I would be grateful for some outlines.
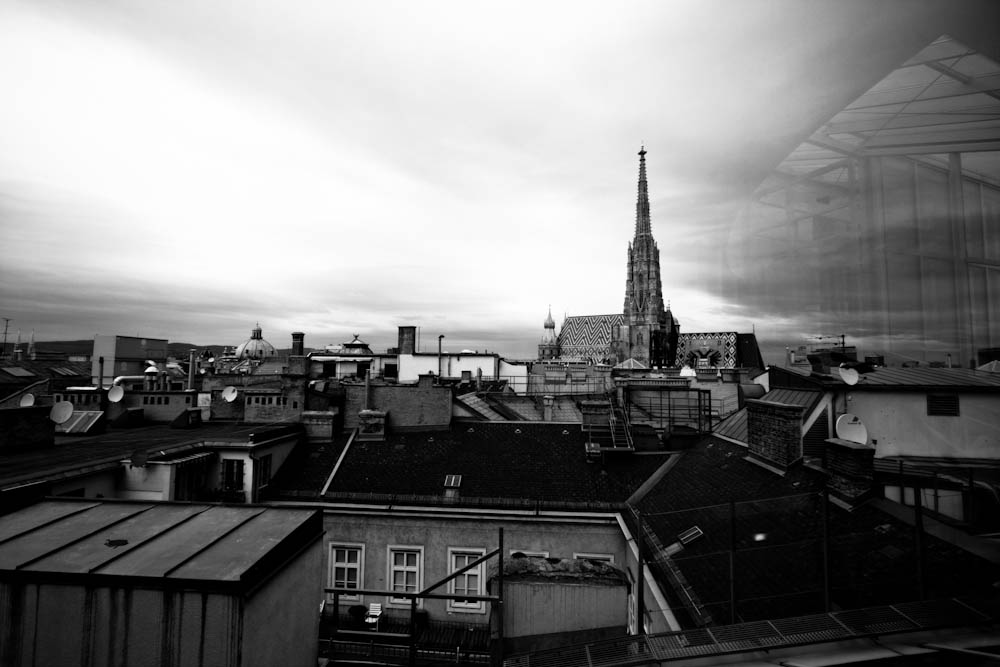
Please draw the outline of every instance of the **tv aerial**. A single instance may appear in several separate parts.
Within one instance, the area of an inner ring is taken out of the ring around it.
[[[19,407],[29,407],[34,405],[35,401],[35,396],[31,393],[25,393],[19,400]]]
[[[72,416],[74,411],[74,407],[72,403],[68,401],[61,401],[54,404],[51,409],[49,415],[50,420],[57,424],[62,424],[68,421]]]
[[[226,403],[231,403],[235,401],[238,395],[238,389],[234,386],[230,385],[225,387],[221,392],[221,396]]]
[[[125,394],[125,391],[123,387],[119,385],[115,385],[109,390],[108,395],[108,400],[112,403],[119,403],[123,398]]]

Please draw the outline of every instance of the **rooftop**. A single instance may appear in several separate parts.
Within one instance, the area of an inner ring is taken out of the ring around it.
[[[123,459],[129,458],[138,448],[150,453],[196,444],[208,439],[246,439],[252,432],[264,430],[264,426],[229,422],[208,422],[195,429],[176,429],[164,424],[125,429],[115,429],[96,436],[57,436],[53,447],[11,452],[0,450],[0,492],[22,484],[57,480],[69,477],[82,469],[116,464]]]
[[[872,372],[861,374],[858,384],[852,386],[852,391],[906,389],[918,390],[937,389],[1000,392],[1000,373],[959,368],[941,368],[925,366],[916,367],[880,367]],[[831,368],[830,375],[816,375],[807,367],[773,367],[768,370],[811,379],[819,387],[848,387],[840,377],[837,369]]]
[[[0,518],[0,579],[52,580],[120,586],[127,580],[156,587],[181,585],[246,592],[272,574],[283,562],[322,535],[322,515],[312,510],[251,506],[60,499],[44,501]]]
[[[1000,579],[999,565],[937,537],[929,529],[924,537],[923,581],[918,580],[911,510],[903,507],[895,516],[883,511],[878,501],[868,501],[849,512],[829,503],[824,507],[825,473],[802,465],[790,467],[781,477],[746,460],[747,449],[716,438],[707,438],[694,448],[683,452],[667,474],[636,503],[646,528],[653,536],[651,567],[659,570],[660,579],[677,586],[676,571],[693,586],[692,601],[683,604],[675,594],[677,608],[691,618],[700,614],[717,622],[735,622],[825,611],[822,564],[825,544],[830,561],[831,600],[843,609],[920,599],[922,589],[927,597],[967,594],[987,589]],[[681,533],[697,526],[701,534],[668,558],[662,549],[678,542]],[[736,604],[731,606],[730,572],[735,572]],[[829,540],[823,542],[824,516],[828,517]]]
[[[667,459],[667,455],[607,455],[603,462],[587,463],[585,455],[585,434],[579,425],[519,422],[477,422],[456,424],[449,430],[388,435],[386,442],[355,442],[350,445],[327,495],[331,499],[348,494],[391,494],[395,496],[443,496],[446,475],[462,475],[462,482],[456,502],[487,498],[539,501],[595,503],[622,503]]]

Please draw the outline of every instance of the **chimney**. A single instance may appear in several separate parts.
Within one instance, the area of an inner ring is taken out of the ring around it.
[[[398,329],[398,354],[412,354],[415,352],[416,330],[416,326],[400,326]]]
[[[550,395],[545,395],[543,398],[543,421],[549,422],[553,420],[553,414],[554,396]]]
[[[195,357],[196,351],[192,348],[189,353],[188,387],[186,388],[189,390],[194,390],[194,380],[196,373],[196,368]]]
[[[304,332],[294,332],[291,334],[292,338],[292,349],[291,354],[294,356],[304,356]]]

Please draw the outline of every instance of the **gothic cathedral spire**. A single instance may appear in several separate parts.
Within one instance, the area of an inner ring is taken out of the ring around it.
[[[661,366],[673,364],[671,340],[676,338],[673,316],[664,308],[661,279],[659,250],[651,231],[650,210],[644,145],[639,152],[639,173],[636,209],[635,235],[628,248],[628,260],[624,310],[624,323],[617,337],[618,361],[624,361],[630,358],[647,366]]]

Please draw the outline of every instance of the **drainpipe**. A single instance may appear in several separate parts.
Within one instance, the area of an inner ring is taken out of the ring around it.
[[[438,381],[440,384],[440,379],[442,375],[442,341],[445,336],[440,334],[438,337]]]

